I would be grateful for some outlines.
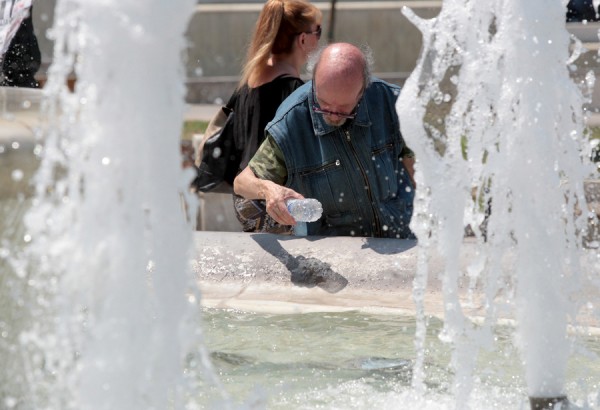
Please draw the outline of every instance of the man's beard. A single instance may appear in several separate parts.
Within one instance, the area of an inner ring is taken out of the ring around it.
[[[345,124],[347,120],[347,118],[341,118],[335,121],[331,120],[324,116],[323,119],[324,120],[326,124],[331,125],[329,126],[339,127]]]

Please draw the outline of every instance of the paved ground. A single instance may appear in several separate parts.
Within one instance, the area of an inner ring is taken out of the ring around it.
[[[212,118],[219,108],[219,105],[209,104],[188,104],[187,109],[184,115],[184,119],[187,121],[196,120],[208,121]]]
[[[29,111],[20,111],[16,114],[4,116],[0,115],[0,142],[5,141],[10,141],[15,139],[22,140],[27,140],[32,138],[32,126],[38,123],[39,119],[36,111],[33,110]],[[204,121],[209,121],[220,107],[219,105],[205,104],[189,104],[184,114],[184,120],[189,121],[197,120]],[[0,114],[2,114],[2,110],[0,106]]]

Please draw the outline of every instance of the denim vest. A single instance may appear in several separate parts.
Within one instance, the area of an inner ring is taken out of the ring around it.
[[[313,112],[312,82],[308,82],[293,93],[282,103],[272,121],[267,125],[266,130],[274,139],[284,155],[288,174],[286,186],[309,198],[317,198],[323,205],[323,215],[321,219],[308,225],[308,235],[330,235],[401,238],[415,238],[408,227],[413,209],[414,189],[401,160],[401,152],[405,144],[400,132],[399,121],[394,107],[401,88],[374,78],[359,103],[356,118],[339,127],[331,126],[325,123],[322,115]]]

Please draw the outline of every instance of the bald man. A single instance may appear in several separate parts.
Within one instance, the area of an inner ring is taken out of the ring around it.
[[[266,139],[248,165],[234,180],[234,191],[245,198],[265,200],[267,212],[278,222],[285,225],[296,225],[296,220],[288,213],[285,200],[292,198],[316,198],[323,205],[323,216],[319,221],[308,223],[307,230],[308,235],[331,235],[400,238],[415,238],[409,228],[413,208],[414,186],[412,177],[414,158],[402,139],[395,103],[400,91],[399,87],[371,77],[369,58],[356,46],[345,43],[336,43],[323,48],[316,58],[312,81],[299,88],[281,104],[274,119],[266,126]]]

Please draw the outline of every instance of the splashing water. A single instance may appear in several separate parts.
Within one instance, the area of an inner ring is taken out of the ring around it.
[[[21,256],[28,263],[13,263],[33,294],[30,299],[32,326],[20,334],[21,348],[26,354],[26,385],[32,390],[19,399],[11,399],[11,404],[40,409],[183,408],[203,357],[189,356],[191,345],[197,350],[199,334],[190,327],[192,308],[185,295],[195,289],[188,261],[193,230],[183,217],[181,199],[192,176],[182,171],[179,147],[184,96],[182,60],[184,32],[196,1],[188,0],[164,2],[64,0],[58,2],[51,34],[55,42],[55,53],[45,89],[42,163],[36,177],[36,196],[25,218],[27,248]],[[78,79],[75,93],[68,92],[66,78],[74,68]]]
[[[508,312],[516,311],[518,338],[530,397],[550,397],[562,395],[566,362],[570,349],[567,324],[572,321],[585,300],[571,301],[584,279],[579,260],[586,253],[581,244],[586,230],[587,207],[582,184],[593,172],[585,142],[582,105],[585,101],[582,93],[569,77],[567,66],[570,39],[565,27],[565,8],[561,1],[481,0],[445,0],[438,18],[423,21],[406,8],[403,12],[423,33],[423,50],[417,67],[406,83],[397,103],[403,136],[418,158],[416,180],[418,186],[412,228],[419,239],[420,257],[414,292],[421,324],[417,333],[418,364],[412,384],[421,393],[425,388],[422,382],[424,353],[421,345],[425,330],[422,297],[427,281],[427,259],[430,252],[439,252],[445,259],[444,285],[445,325],[440,337],[454,345],[455,392],[457,403],[467,403],[473,382],[472,373],[478,346],[488,347],[493,340],[491,327]],[[460,256],[466,225],[473,230],[479,250],[465,272],[461,272]],[[477,314],[484,317],[483,326],[475,326],[466,316],[477,307]],[[476,288],[483,288],[484,300],[475,299]]]

